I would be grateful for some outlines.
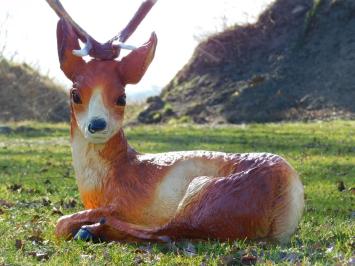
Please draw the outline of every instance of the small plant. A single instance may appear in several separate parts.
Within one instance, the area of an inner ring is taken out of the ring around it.
[[[173,112],[172,107],[170,103],[165,103],[163,110],[163,114],[166,115],[171,115]]]
[[[190,116],[188,115],[184,115],[178,118],[179,119],[175,118],[171,118],[168,123],[168,125],[175,125],[175,126],[179,124],[185,124],[192,123],[192,120]]]
[[[155,113],[152,118],[153,118],[153,121],[157,123],[160,122],[161,118],[162,118],[160,113]]]
[[[318,14],[320,8],[325,2],[325,0],[315,0],[313,5],[311,9],[307,12],[305,19],[303,28],[302,33],[297,45],[297,49],[300,49],[307,35],[310,31],[315,20]]]
[[[179,123],[191,123],[192,121],[191,117],[188,115],[185,115],[181,116],[178,120]]]

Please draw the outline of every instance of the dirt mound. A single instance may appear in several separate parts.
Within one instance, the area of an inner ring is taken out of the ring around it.
[[[0,122],[30,120],[57,122],[70,121],[70,107],[68,93],[50,79],[41,75],[35,70],[26,64],[15,64],[4,59],[0,60]]]
[[[165,103],[164,107],[151,113],[151,118],[159,112],[162,122],[174,117],[190,116],[196,123],[213,122],[229,122],[233,123],[250,122],[264,122],[290,120],[324,119],[336,117],[355,117],[355,108],[353,104],[355,97],[355,2],[351,0],[278,0],[260,15],[257,24],[235,27],[208,39],[197,47],[190,61],[163,90],[160,96]],[[169,113],[164,111],[169,105]]]

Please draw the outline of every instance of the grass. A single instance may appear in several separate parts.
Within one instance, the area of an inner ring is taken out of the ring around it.
[[[227,126],[215,127],[190,125],[170,126],[166,125],[129,127],[125,129],[128,140],[132,147],[141,152],[158,152],[199,149],[239,153],[265,151],[281,155],[291,163],[303,180],[307,199],[303,218],[299,228],[287,245],[267,245],[240,241],[228,243],[222,243],[211,241],[207,243],[193,243],[196,249],[193,253],[188,253],[184,242],[167,245],[101,243],[97,244],[82,242],[58,242],[52,234],[57,220],[60,216],[83,210],[72,167],[69,140],[69,124],[53,124],[27,123],[33,130],[26,133],[13,133],[9,135],[0,135],[0,202],[0,265],[143,265],[224,265],[255,264],[306,265],[344,265],[351,260],[355,251],[355,231],[354,220],[350,217],[355,210],[355,194],[350,190],[338,191],[336,181],[341,179],[347,188],[355,185],[355,148],[354,121],[333,121],[320,123],[253,124],[242,126]],[[9,124],[14,128],[19,124]]]

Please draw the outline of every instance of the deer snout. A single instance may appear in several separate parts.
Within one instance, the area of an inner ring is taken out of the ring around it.
[[[107,128],[107,124],[106,121],[102,120],[94,120],[90,122],[88,126],[88,131],[92,134],[94,134],[98,132],[103,131]]]

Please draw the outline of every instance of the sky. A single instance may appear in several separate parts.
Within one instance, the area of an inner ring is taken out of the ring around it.
[[[151,32],[155,31],[158,38],[158,44],[154,60],[143,78],[139,84],[127,86],[126,91],[128,100],[140,100],[149,95],[158,94],[161,88],[165,86],[190,59],[199,40],[210,33],[214,33],[223,29],[223,25],[231,26],[236,23],[242,24],[255,22],[259,14],[273,1],[267,0],[159,0],[139,27],[126,43],[138,47],[149,39]],[[71,83],[60,70],[57,54],[56,33],[57,16],[45,0],[0,0],[0,54],[3,50],[5,57],[20,62],[24,61],[39,69],[42,74],[47,74],[66,88],[71,89]],[[141,4],[142,0],[61,0],[62,4],[70,15],[79,25],[99,42],[105,42],[117,34],[128,22]]]

